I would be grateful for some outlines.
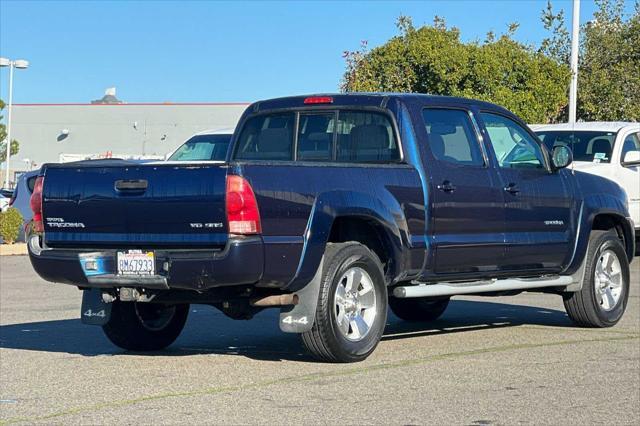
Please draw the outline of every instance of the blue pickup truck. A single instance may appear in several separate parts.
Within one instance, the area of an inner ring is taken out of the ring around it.
[[[83,291],[82,320],[100,326],[115,345],[130,350],[159,350],[171,344],[180,334],[192,303],[213,305],[233,319],[247,319],[269,306],[280,308],[279,324],[284,332],[300,333],[309,352],[327,362],[351,362],[365,359],[376,347],[384,331],[388,308],[407,321],[432,321],[444,312],[452,295],[509,295],[528,290],[562,295],[568,316],[581,326],[604,327],[615,325],[624,313],[629,293],[629,265],[635,249],[634,231],[624,191],[614,182],[567,168],[573,159],[567,146],[557,146],[551,153],[518,117],[498,105],[467,99],[411,94],[337,94],[289,97],[256,102],[245,111],[232,138],[226,161],[173,161],[141,164],[115,159],[44,165],[30,201],[34,215],[28,247],[33,268],[46,280],[76,286]]]

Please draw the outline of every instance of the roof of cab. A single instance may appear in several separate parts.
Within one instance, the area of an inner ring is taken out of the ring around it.
[[[255,102],[249,109],[254,111],[276,109],[292,108],[306,106],[314,106],[304,104],[304,99],[312,97],[329,97],[333,98],[332,104],[343,106],[370,106],[383,107],[390,99],[397,99],[410,102],[415,101],[427,103],[436,105],[441,104],[453,105],[457,104],[464,105],[475,105],[481,108],[500,110],[512,114],[511,112],[498,105],[478,100],[466,98],[416,93],[358,92],[352,92],[348,93],[322,93],[292,96],[269,99]]]

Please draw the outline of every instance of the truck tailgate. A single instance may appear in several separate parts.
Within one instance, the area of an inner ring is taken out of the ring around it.
[[[45,166],[43,208],[45,243],[51,247],[113,247],[150,248],[157,247],[192,248],[223,248],[228,238],[225,209],[226,164],[220,163],[193,164],[157,163],[142,164],[119,160],[70,163]]]

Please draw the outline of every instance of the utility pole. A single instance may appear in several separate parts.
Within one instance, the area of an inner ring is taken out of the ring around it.
[[[580,0],[573,0],[572,30],[571,49],[570,68],[571,66],[571,79],[569,99],[569,123],[573,124],[576,122],[577,100],[578,70],[579,31],[580,29]]]

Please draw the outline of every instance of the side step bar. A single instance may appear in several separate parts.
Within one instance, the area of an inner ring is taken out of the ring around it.
[[[422,284],[410,286],[400,286],[395,288],[393,292],[394,296],[400,298],[431,297],[442,296],[446,296],[515,290],[520,290],[533,289],[547,287],[560,287],[569,285],[573,283],[573,276],[550,276],[543,278],[495,279],[487,281],[481,281],[458,283],[450,283]]]

